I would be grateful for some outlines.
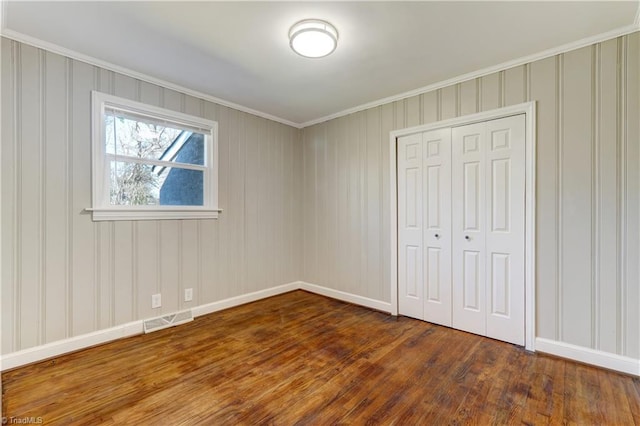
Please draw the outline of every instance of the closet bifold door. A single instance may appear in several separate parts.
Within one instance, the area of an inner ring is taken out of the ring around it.
[[[484,123],[452,128],[452,260],[453,300],[453,327],[462,330],[486,336],[486,303],[485,242],[486,226],[485,159],[485,150],[486,140]]]
[[[424,258],[424,320],[449,327],[452,325],[451,233],[451,128],[446,128],[423,133],[423,158],[424,230],[423,236]]]
[[[424,312],[423,236],[423,153],[422,134],[419,133],[398,138],[397,149],[398,191],[398,306],[399,314],[423,320]]]
[[[525,115],[520,115],[486,122],[487,145],[486,150],[486,199],[488,215],[486,219],[486,287],[487,315],[486,320],[487,336],[520,345],[525,344],[525,172]]]
[[[524,346],[524,258],[525,130],[525,115],[510,117],[454,128],[452,134],[452,223],[453,327]]]

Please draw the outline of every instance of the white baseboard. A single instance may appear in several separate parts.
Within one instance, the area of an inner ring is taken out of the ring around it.
[[[391,304],[389,303],[341,291],[301,281],[299,284],[299,289],[300,289],[339,300],[363,306],[384,312],[391,313]]]
[[[632,375],[640,376],[640,360],[632,358],[579,346],[563,342],[542,338],[536,338],[536,351],[545,353],[608,369],[613,370]]]
[[[49,343],[4,355],[0,358],[0,372],[54,357],[123,338],[132,336],[142,334],[143,330],[143,320],[139,320],[114,327],[85,334]]]
[[[233,307],[260,300],[266,298],[281,294],[299,289],[299,285],[297,281],[291,283],[282,285],[246,294],[241,295],[199,306],[192,308],[193,315],[196,317],[208,314]]]

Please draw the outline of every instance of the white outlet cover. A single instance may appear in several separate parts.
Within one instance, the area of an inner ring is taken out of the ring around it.
[[[159,308],[161,307],[161,294],[156,294],[152,295],[152,309]]]
[[[193,289],[191,288],[187,288],[189,289],[185,289],[184,297],[184,301],[187,302],[192,301],[193,299]]]

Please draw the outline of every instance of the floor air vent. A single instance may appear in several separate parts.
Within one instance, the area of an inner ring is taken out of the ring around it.
[[[144,332],[148,333],[192,321],[193,319],[193,315],[191,310],[188,310],[166,315],[165,316],[149,319],[144,321]]]

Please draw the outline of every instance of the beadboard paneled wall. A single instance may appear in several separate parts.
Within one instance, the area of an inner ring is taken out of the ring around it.
[[[304,129],[304,280],[315,284],[388,302],[390,298],[389,267],[389,131],[534,100],[538,107],[536,239],[537,251],[537,336],[640,359],[640,284],[639,265],[640,127],[640,32],[629,35],[333,120]]]
[[[302,146],[296,129],[12,41],[2,38],[2,310],[2,350],[5,354],[109,327],[296,281],[302,274]],[[215,120],[219,122],[219,205],[224,211],[218,220],[95,222],[82,210],[90,205],[90,93],[92,89]],[[151,294],[162,293],[162,310],[151,309]],[[194,302],[183,303],[183,288],[194,288]]]

